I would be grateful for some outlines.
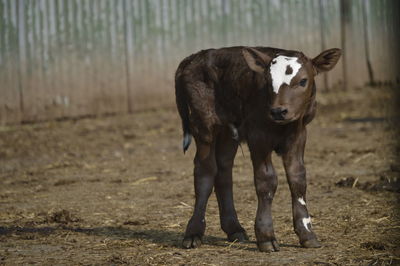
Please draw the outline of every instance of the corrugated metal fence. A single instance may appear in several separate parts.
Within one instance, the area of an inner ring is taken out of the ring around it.
[[[9,0],[0,0],[0,124],[87,115],[125,112],[149,106],[157,106],[167,101],[172,102],[174,69],[183,57],[203,48],[239,45],[259,45],[301,50],[310,56],[315,56],[324,48],[342,47],[346,49],[344,62],[320,82],[320,87],[341,87],[346,76],[348,88],[363,85],[371,80],[367,65],[369,59],[375,82],[398,82],[398,46],[400,1],[392,0],[255,0],[251,1],[235,0]]]

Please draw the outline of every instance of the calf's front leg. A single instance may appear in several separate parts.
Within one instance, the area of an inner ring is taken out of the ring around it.
[[[306,140],[306,133],[305,128],[297,137],[289,149],[283,156],[283,162],[292,197],[292,208],[294,229],[299,238],[302,247],[313,248],[322,247],[311,227],[311,219],[306,206],[306,170],[304,166],[304,151]]]
[[[277,177],[271,161],[271,152],[266,157],[253,151],[252,152],[252,157],[254,173],[254,181],[258,200],[258,204],[255,225],[255,232],[257,241],[257,245],[260,251],[265,252],[279,251],[279,246],[276,240],[273,227],[273,224],[271,211],[273,198],[277,188]]]
[[[215,180],[215,190],[218,202],[220,217],[221,227],[228,237],[228,241],[243,241],[248,240],[247,234],[239,222],[234,205],[233,196],[232,169],[234,160],[238,146],[238,142],[231,138],[231,131],[225,127],[220,133],[217,139],[216,148],[216,159],[218,171]]]

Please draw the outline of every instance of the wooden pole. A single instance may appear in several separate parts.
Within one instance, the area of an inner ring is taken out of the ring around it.
[[[366,7],[366,2],[365,0],[361,2],[362,4],[362,12],[363,24],[364,42],[366,61],[369,79],[369,85],[371,86],[375,86],[376,84],[374,79],[374,75],[372,67],[370,58],[369,43],[368,24],[367,12]]]
[[[319,3],[319,14],[320,34],[321,48],[321,52],[325,50],[326,48],[325,32],[326,28],[325,24],[325,20],[323,4],[322,2],[325,0],[319,0],[318,5]],[[325,73],[323,74],[323,78],[324,90],[327,91],[328,89],[328,78],[327,73]]]
[[[132,112],[132,107],[131,102],[132,98],[131,98],[130,77],[129,59],[130,57],[129,49],[128,36],[129,36],[128,31],[128,26],[127,22],[128,16],[127,12],[128,12],[127,0],[123,0],[123,8],[122,12],[123,18],[123,26],[124,46],[124,55],[125,59],[124,61],[125,65],[126,85],[125,83],[126,88],[127,102],[126,101],[128,114]]]
[[[347,65],[347,57],[346,36],[346,31],[347,25],[349,18],[349,7],[348,0],[340,0],[340,16],[341,36],[342,57],[343,81],[343,90],[347,90],[348,86]]]

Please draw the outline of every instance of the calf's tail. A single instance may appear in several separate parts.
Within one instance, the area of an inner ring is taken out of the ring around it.
[[[180,78],[177,78],[175,82],[175,90],[177,109],[182,121],[183,137],[183,152],[185,153],[189,146],[190,146],[192,137],[190,130],[189,109],[188,103],[187,101],[187,97],[184,85]]]

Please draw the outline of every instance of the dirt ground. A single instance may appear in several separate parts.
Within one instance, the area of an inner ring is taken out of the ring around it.
[[[393,90],[386,88],[363,88],[347,93],[337,91],[318,95],[320,111],[310,127],[305,159],[308,173],[308,205],[314,229],[323,245],[321,249],[305,249],[300,247],[292,228],[290,195],[279,156],[273,157],[278,174],[279,184],[273,206],[274,226],[282,251],[274,253],[261,253],[257,251],[253,227],[257,203],[253,182],[250,158],[247,147],[243,145],[244,156],[239,150],[234,165],[234,196],[239,218],[251,239],[245,243],[228,243],[220,227],[215,195],[211,195],[207,211],[207,227],[203,246],[194,250],[185,250],[180,247],[186,224],[191,215],[194,196],[192,170],[194,144],[186,155],[182,154],[180,121],[174,106],[144,111],[129,115],[113,116],[0,127],[0,264],[85,265],[279,265],[319,264],[324,265],[400,265],[399,162],[398,132],[393,128],[399,122],[389,114],[394,104]]]

